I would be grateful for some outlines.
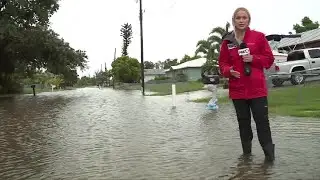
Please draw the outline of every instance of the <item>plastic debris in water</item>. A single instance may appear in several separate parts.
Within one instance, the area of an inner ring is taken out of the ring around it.
[[[207,107],[207,109],[211,110],[215,110],[219,109],[219,107],[217,103],[219,101],[215,98],[213,98],[208,102]]]

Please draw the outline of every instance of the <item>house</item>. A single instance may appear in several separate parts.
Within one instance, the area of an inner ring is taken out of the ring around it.
[[[317,29],[316,29],[304,32],[298,34],[301,34],[301,37],[295,38],[285,38],[281,39],[280,43],[277,45],[279,50],[281,49],[289,51],[296,49],[294,50],[308,48],[320,47],[320,28]]]
[[[193,60],[174,66],[173,66],[169,69],[165,70],[166,76],[172,78],[172,79],[176,79],[182,76],[183,76],[187,79],[184,80],[191,81],[195,81],[200,79],[201,77],[201,69],[202,65],[206,63],[206,58],[201,58]]]
[[[154,79],[156,77],[160,77],[165,76],[165,70],[163,69],[144,69],[144,81],[147,82]]]

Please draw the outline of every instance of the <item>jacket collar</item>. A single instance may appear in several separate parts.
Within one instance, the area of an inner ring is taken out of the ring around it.
[[[236,39],[235,36],[235,35],[234,31],[230,31],[232,32],[229,32],[222,37],[222,40],[226,40],[233,44],[237,45],[238,47],[239,45],[239,44]],[[245,32],[245,35],[243,41],[244,41],[246,40],[248,35],[251,31],[251,30],[248,26]]]

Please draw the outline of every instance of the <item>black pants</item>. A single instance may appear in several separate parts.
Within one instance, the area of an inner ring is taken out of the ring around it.
[[[245,142],[251,142],[253,138],[253,135],[251,125],[251,111],[255,122],[257,131],[258,139],[261,146],[264,147],[269,143],[273,143],[272,140],[271,132],[269,123],[268,112],[268,102],[267,97],[260,97],[262,98],[248,99],[250,100],[237,99],[233,100],[233,103],[236,111],[238,123],[239,125],[240,136],[242,143]]]

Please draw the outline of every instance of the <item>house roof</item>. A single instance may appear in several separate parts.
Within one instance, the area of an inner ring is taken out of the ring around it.
[[[147,75],[164,75],[165,74],[165,70],[163,69],[144,69],[144,74]]]
[[[298,34],[301,34],[301,37],[295,38],[285,38],[281,39],[280,43],[278,44],[278,48],[281,48],[298,44],[308,43],[309,42],[316,41],[320,40],[320,28],[319,28],[312,30],[301,33]]]
[[[182,69],[187,68],[194,68],[201,67],[205,62],[206,64],[206,60],[208,59],[204,58],[199,58],[194,60],[188,61],[186,62],[175,66],[171,66],[171,68],[164,71],[167,71],[165,72],[172,70]]]

